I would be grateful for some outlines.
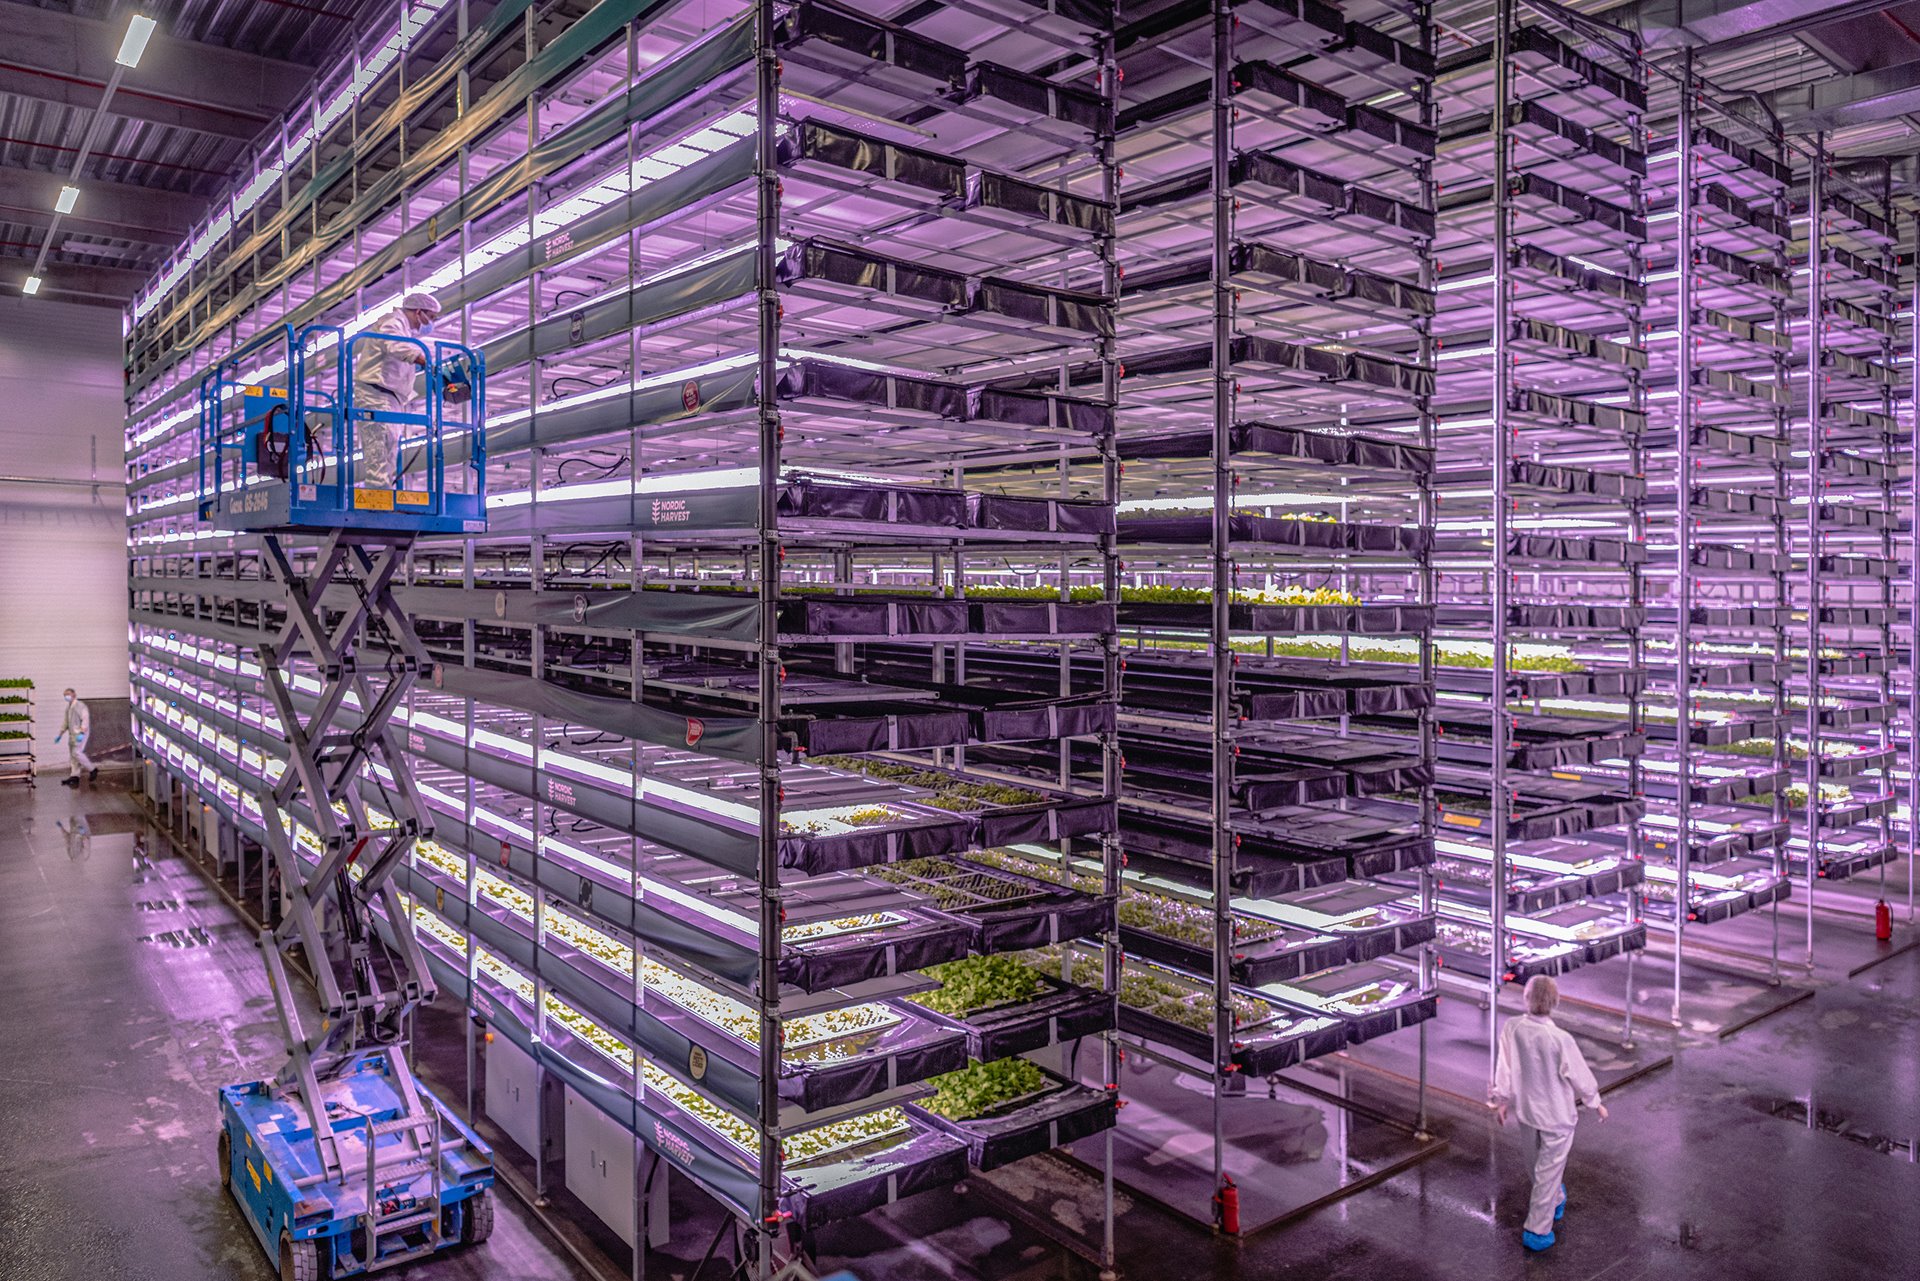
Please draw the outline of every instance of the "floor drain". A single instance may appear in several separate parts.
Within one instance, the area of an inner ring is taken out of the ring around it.
[[[1839,1137],[1882,1154],[1901,1158],[1911,1163],[1916,1160],[1916,1145],[1914,1139],[1897,1139],[1859,1127],[1842,1115],[1817,1107],[1811,1109],[1804,1099],[1755,1099],[1755,1106],[1773,1117]]]
[[[177,948],[188,948],[204,946],[210,946],[215,940],[203,927],[194,926],[184,930],[171,930],[152,935],[139,937],[140,942]]]

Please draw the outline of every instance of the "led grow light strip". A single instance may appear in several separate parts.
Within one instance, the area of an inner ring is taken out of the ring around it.
[[[437,292],[467,278],[537,238],[549,236],[593,212],[667,178],[753,134],[757,124],[757,111],[744,107],[659,148],[535,216],[530,224],[508,230],[403,290],[373,304],[341,328],[349,338],[363,331],[399,303],[404,294],[413,290]],[[134,444],[142,444],[198,413],[197,409],[180,412],[135,436]],[[286,373],[287,363],[283,358],[247,371],[246,380],[264,382]],[[329,334],[313,350],[324,351],[334,344]],[[171,282],[163,279],[160,289],[171,288]]]
[[[353,74],[330,102],[314,111],[312,123],[282,146],[279,161],[264,167],[247,186],[243,187],[186,247],[186,252],[138,297],[132,311],[136,322],[145,318],[163,295],[210,253],[213,244],[227,233],[238,219],[251,210],[268,190],[310,150],[314,142],[350,111],[362,95],[383,77],[426,27],[453,0],[420,0],[405,10],[395,31]]]

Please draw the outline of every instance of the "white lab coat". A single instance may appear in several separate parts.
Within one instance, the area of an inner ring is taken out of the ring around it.
[[[354,407],[389,412],[415,412],[414,387],[421,357],[419,349],[403,342],[366,338],[353,343],[354,377],[353,400]],[[397,472],[397,454],[405,429],[397,425],[361,420],[354,425],[362,459],[357,475],[359,488],[394,489]],[[417,332],[398,308],[375,319],[367,333],[416,336]]]
[[[93,762],[83,749],[90,734],[90,712],[86,703],[76,697],[66,708],[61,733],[69,749],[70,765],[69,777],[78,778],[81,774],[91,772],[95,767]]]
[[[1547,1017],[1528,1014],[1509,1019],[1501,1028],[1492,1094],[1494,1104],[1507,1106],[1533,1148],[1533,1183],[1525,1229],[1543,1236],[1551,1231],[1577,1122],[1577,1105],[1599,1106],[1599,1085],[1573,1037]]]

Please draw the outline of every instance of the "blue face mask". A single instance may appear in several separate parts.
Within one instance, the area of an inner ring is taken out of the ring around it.
[[[434,322],[429,319],[420,323],[416,331],[419,336],[427,336],[432,334],[434,329]]]

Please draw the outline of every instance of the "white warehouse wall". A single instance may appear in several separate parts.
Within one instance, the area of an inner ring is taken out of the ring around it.
[[[42,768],[66,768],[65,746],[55,746],[61,689],[71,684],[83,698],[126,698],[128,669],[121,317],[116,310],[13,296],[0,297],[0,677],[26,676],[35,682],[36,746]],[[107,481],[97,489],[49,481]]]

